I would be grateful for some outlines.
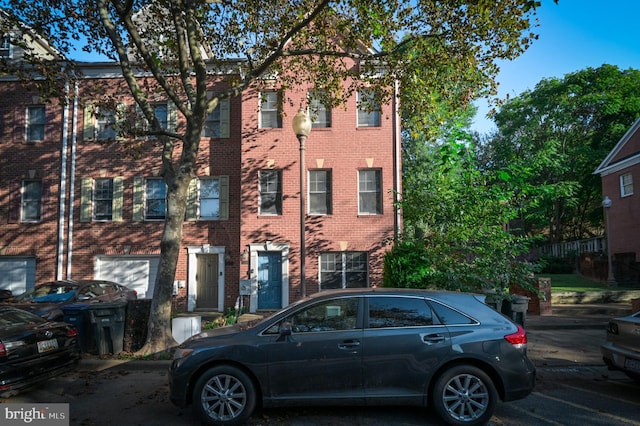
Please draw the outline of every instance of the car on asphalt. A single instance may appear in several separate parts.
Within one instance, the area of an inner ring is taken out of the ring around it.
[[[0,305],[0,397],[8,397],[16,394],[30,386],[72,370],[76,367],[80,359],[80,349],[78,343],[78,330],[73,326],[63,322],[48,321],[32,313],[8,305]]]
[[[176,348],[169,374],[170,400],[179,407],[191,406],[202,422],[213,425],[233,425],[245,422],[257,407],[339,405],[431,406],[444,421],[454,425],[482,425],[490,419],[499,400],[510,401],[526,397],[534,389],[536,369],[526,355],[527,337],[524,328],[484,303],[484,296],[457,292],[373,288],[325,291],[306,298],[256,323],[242,323],[202,332],[188,339]]]
[[[640,382],[640,311],[627,316],[610,319],[607,327],[606,340],[601,346],[601,351],[604,362],[610,370],[620,370],[636,381]]]
[[[0,289],[0,301],[5,300],[12,297],[13,295],[11,290],[5,289]]]
[[[58,280],[37,285],[24,293],[7,299],[2,302],[34,313],[48,320],[61,321],[64,317],[63,306],[75,303],[85,303],[90,304],[104,302],[124,302],[137,299],[137,292],[122,285],[114,282],[103,280]]]

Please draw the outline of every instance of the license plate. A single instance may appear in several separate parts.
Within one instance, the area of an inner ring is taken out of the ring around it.
[[[631,370],[640,372],[640,360],[631,359],[627,358],[625,361],[625,368]]]
[[[51,340],[41,341],[37,342],[38,350],[39,353],[42,353],[57,349],[58,349],[58,344],[57,339],[49,339]]]

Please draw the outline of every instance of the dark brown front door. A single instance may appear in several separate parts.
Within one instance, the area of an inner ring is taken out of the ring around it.
[[[218,278],[219,274],[218,263],[218,254],[199,254],[197,257],[197,268],[196,283],[197,287],[196,304],[196,309],[218,309]]]

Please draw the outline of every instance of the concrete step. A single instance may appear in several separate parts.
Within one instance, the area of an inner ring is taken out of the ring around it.
[[[569,304],[594,304],[617,303],[626,303],[630,304],[633,299],[640,299],[640,290],[623,290],[588,291],[586,292],[552,292],[552,305],[554,308],[558,305]]]

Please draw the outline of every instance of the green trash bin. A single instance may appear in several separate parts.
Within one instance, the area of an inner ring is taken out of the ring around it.
[[[98,355],[112,354],[117,355],[123,351],[126,306],[126,302],[101,303],[90,304],[87,309],[89,319],[94,333],[96,349]]]

